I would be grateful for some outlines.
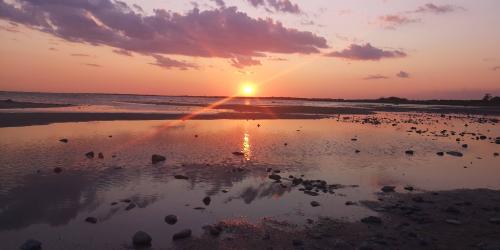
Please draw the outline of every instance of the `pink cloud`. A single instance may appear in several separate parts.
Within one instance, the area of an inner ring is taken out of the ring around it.
[[[181,61],[179,61],[160,55],[153,55],[153,56],[156,60],[156,62],[150,64],[155,65],[164,68],[169,69],[176,68],[181,70],[185,70],[193,68],[195,69],[199,67],[197,65]]]
[[[387,15],[383,16],[380,16],[378,20],[380,22],[381,26],[385,28],[392,29],[396,28],[398,26],[414,23],[417,23],[421,21],[420,19],[412,18],[407,17],[402,15]]]
[[[462,7],[453,5],[437,5],[432,3],[428,3],[424,5],[419,7],[414,11],[412,12],[419,13],[423,13],[442,14],[452,12],[454,12],[458,10],[466,10]]]
[[[75,0],[71,1],[53,0],[42,1],[16,0],[8,3],[0,0],[0,18],[25,25],[69,41],[95,45],[106,45],[118,50],[133,52],[149,55],[180,55],[196,57],[204,57],[225,58],[231,62],[241,56],[252,57],[263,57],[267,53],[279,53],[286,54],[295,53],[306,54],[317,53],[324,48],[328,48],[326,39],[310,32],[284,27],[282,23],[269,19],[253,18],[233,7],[201,11],[195,8],[185,14],[174,13],[163,9],[156,9],[152,15],[148,15],[135,11],[138,7],[129,7],[126,3],[108,0]]]
[[[253,6],[255,7],[259,7],[261,6],[270,8],[274,10],[274,11],[287,13],[298,14],[303,13],[298,5],[293,3],[289,0],[245,0],[248,2]]]
[[[386,58],[400,58],[408,56],[405,52],[398,50],[385,50],[374,47],[369,43],[363,45],[352,44],[345,50],[332,52],[326,55],[326,56],[343,58],[351,60],[370,60],[377,61]]]

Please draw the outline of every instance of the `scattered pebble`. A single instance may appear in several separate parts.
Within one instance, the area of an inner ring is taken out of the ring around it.
[[[167,215],[164,220],[167,224],[172,225],[176,224],[176,223],[178,220],[177,216],[175,215]]]
[[[133,236],[133,240],[132,238],[133,244],[133,245],[138,246],[150,246],[152,241],[152,239],[150,235],[145,232],[141,231],[137,231]]]
[[[178,240],[187,238],[191,236],[192,232],[190,229],[187,229],[183,230],[173,235],[172,239],[174,240]]]

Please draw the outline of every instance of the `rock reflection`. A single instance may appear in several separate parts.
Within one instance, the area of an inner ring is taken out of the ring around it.
[[[262,183],[256,187],[252,186],[245,188],[241,194],[235,197],[231,197],[226,200],[226,203],[230,202],[234,200],[242,199],[246,204],[250,204],[257,199],[275,197],[280,197],[292,190],[289,186],[283,186],[276,183]]]

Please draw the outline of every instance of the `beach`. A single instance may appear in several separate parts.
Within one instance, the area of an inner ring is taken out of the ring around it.
[[[0,239],[7,249],[16,249],[29,239],[40,241],[45,249],[144,249],[133,242],[134,235],[140,230],[151,237],[150,249],[410,249],[493,249],[498,246],[500,194],[499,173],[500,131],[496,108],[413,107],[366,104],[355,106],[322,106],[317,104],[275,103],[256,104],[232,103],[214,109],[202,102],[186,104],[144,103],[124,108],[108,105],[81,104],[73,100],[55,102],[61,106],[49,107],[40,98],[31,101],[30,108],[6,108],[1,112],[0,145]],[[35,108],[33,103],[42,103],[43,107]],[[191,112],[172,112],[187,108]]]

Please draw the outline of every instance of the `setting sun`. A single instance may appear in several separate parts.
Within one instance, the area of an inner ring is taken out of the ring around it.
[[[255,93],[255,85],[251,83],[244,83],[241,87],[241,93],[246,96],[253,96]]]

